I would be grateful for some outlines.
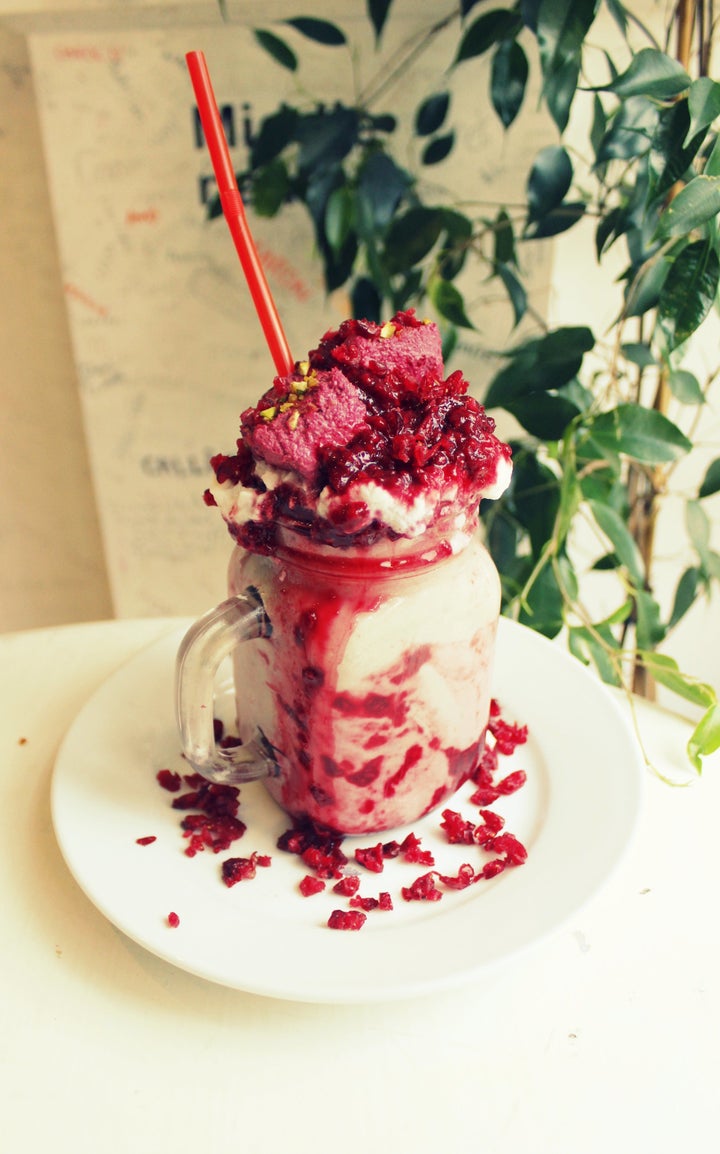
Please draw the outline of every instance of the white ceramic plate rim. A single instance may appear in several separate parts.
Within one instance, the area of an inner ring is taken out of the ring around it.
[[[160,958],[202,978],[245,991],[299,1001],[343,1003],[383,1001],[421,994],[475,979],[558,930],[596,893],[618,866],[634,833],[641,806],[643,767],[635,735],[620,706],[597,679],[559,646],[515,623],[501,619],[493,688],[506,716],[528,724],[531,738],[508,762],[508,770],[526,768],[529,785],[507,801],[508,827],[528,844],[527,864],[433,904],[396,902],[393,913],[372,912],[361,933],[332,932],[325,925],[329,909],[346,904],[328,893],[303,900],[296,889],[303,870],[298,859],[274,850],[276,835],[290,824],[257,783],[243,789],[242,813],[249,831],[226,856],[272,853],[273,866],[229,890],[219,879],[219,857],[206,853],[191,859],[184,855],[177,811],[170,808],[171,796],[157,786],[154,773],[165,766],[181,769],[172,705],[173,660],[185,627],[160,639],[119,669],[90,698],[67,733],[56,759],[51,796],[54,831],[70,872],[95,907],[121,931]],[[438,821],[430,816],[412,827],[430,845]],[[363,879],[362,893],[374,894],[390,885],[385,875]],[[424,870],[405,866],[404,885]],[[171,909],[182,919],[175,930],[166,923]],[[140,848],[137,837],[155,835],[154,844]],[[392,834],[356,840],[367,846]]]

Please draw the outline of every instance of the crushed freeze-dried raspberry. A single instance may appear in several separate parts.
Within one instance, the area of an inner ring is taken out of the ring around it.
[[[351,898],[349,902],[350,907],[360,909],[368,912],[378,908],[379,904],[379,899],[372,897],[364,897],[357,895]]]
[[[156,776],[159,783],[162,788],[170,792],[176,792],[181,788],[182,780],[180,774],[172,771],[168,768],[159,770]]]
[[[524,770],[519,770],[511,773],[497,783],[497,789],[501,795],[505,796],[514,793],[526,783],[527,776]]]
[[[421,848],[421,841],[415,834],[411,832],[406,837],[400,845],[400,853],[405,860],[410,863],[424,865],[435,865],[434,857],[431,852]]]
[[[492,845],[493,852],[499,852],[505,854],[506,863],[513,866],[523,864],[527,858],[527,850],[517,838],[512,833],[502,833],[494,838]]]
[[[497,751],[501,754],[508,755],[512,754],[517,746],[526,742],[528,735],[528,729],[526,725],[519,725],[506,722],[499,716],[489,720],[488,729],[495,739]]]
[[[348,859],[339,846],[335,846],[326,851],[316,846],[309,846],[300,854],[302,861],[321,878],[339,878],[342,874],[343,868]]]
[[[405,901],[438,901],[443,897],[442,892],[437,887],[435,883],[435,875],[432,871],[419,877],[408,887],[402,887],[401,894]]]
[[[305,875],[300,882],[298,887],[303,896],[307,897],[318,893],[325,889],[326,883],[321,878],[310,875]]]
[[[479,787],[470,797],[469,800],[471,804],[486,807],[497,801],[501,795],[499,790],[495,786]]]
[[[330,929],[356,931],[361,929],[367,920],[367,915],[363,911],[357,910],[342,910],[338,909],[331,912],[327,924]]]
[[[479,786],[490,787],[493,783],[494,775],[498,767],[498,754],[495,748],[491,748],[486,746],[475,769],[470,776],[470,780]]]
[[[268,868],[271,863],[271,858],[267,855],[263,855],[253,852],[249,858],[237,857],[226,859],[222,864],[221,870],[223,880],[228,887],[232,887],[241,881],[254,879],[258,867]]]
[[[246,832],[245,823],[234,817],[227,816],[218,819],[201,814],[190,814],[180,823],[184,831],[183,836],[189,841],[185,851],[186,856],[192,857],[208,848],[215,854],[226,850]]]
[[[299,855],[307,866],[323,878],[340,878],[348,859],[341,848],[344,840],[343,836],[332,830],[306,819],[296,821],[293,827],[287,830],[278,838],[277,847],[283,851]]]
[[[334,892],[341,895],[350,897],[357,893],[360,883],[360,876],[353,874],[347,874],[340,879],[332,888]]]
[[[482,868],[478,876],[486,880],[491,879],[503,872],[507,864],[503,859],[498,858],[487,862]]]
[[[155,835],[150,835],[142,837],[136,839],[136,844],[143,846],[146,846],[155,842],[157,839]]]
[[[501,815],[494,811],[489,809],[481,809],[478,814],[483,820],[485,826],[488,831],[494,834],[499,833],[505,824],[505,820]]]
[[[355,850],[355,858],[359,864],[370,871],[376,873],[382,872],[384,865],[383,844],[379,842],[376,846],[363,848],[360,847]]]
[[[440,881],[446,886],[451,889],[460,890],[464,889],[477,880],[475,872],[470,864],[465,863],[459,867],[457,875],[451,876],[440,874],[438,876]]]
[[[442,811],[442,819],[440,826],[450,844],[463,844],[467,845],[474,844],[476,827],[473,822],[465,819],[456,811],[447,809]]]
[[[499,704],[492,700],[488,727],[489,741],[468,779],[477,787],[468,800],[479,807],[478,824],[452,809],[443,810],[440,828],[449,844],[478,847],[493,856],[477,869],[469,862],[462,863],[455,874],[431,870],[400,890],[404,901],[439,901],[446,890],[461,890],[478,881],[494,878],[507,868],[522,865],[527,858],[527,850],[516,836],[504,831],[505,819],[489,807],[499,799],[515,792],[525,784],[527,775],[522,769],[497,779],[501,756],[506,757],[527,740],[527,727],[503,721]],[[277,840],[278,849],[299,856],[310,872],[299,881],[299,891],[306,897],[326,889],[327,881],[334,881],[333,892],[349,899],[349,909],[333,911],[327,923],[332,929],[359,930],[364,924],[369,910],[393,910],[391,893],[383,890],[376,898],[359,895],[360,876],[343,871],[349,860],[343,849],[344,835],[309,819],[298,819]],[[246,827],[239,817],[239,789],[213,783],[196,773],[181,775],[165,768],[156,775],[161,788],[178,795],[172,799],[172,807],[184,813],[181,823],[188,857],[209,848],[219,853],[244,834]],[[423,848],[419,837],[411,831],[402,842],[394,840],[354,850],[355,860],[371,873],[382,873],[385,860],[400,858],[410,863],[435,866],[434,854]],[[272,857],[254,852],[248,858],[232,857],[222,864],[222,878],[228,887],[255,877],[257,868],[270,866]],[[240,744],[239,739],[225,733],[221,722],[215,721],[215,742],[226,746]],[[148,845],[158,839],[151,835],[136,839],[138,844]],[[169,925],[180,925],[179,915],[172,913],[166,918]],[[179,794],[184,783],[186,792]]]

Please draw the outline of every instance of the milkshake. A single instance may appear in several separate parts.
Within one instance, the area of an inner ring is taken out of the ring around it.
[[[218,507],[236,544],[229,568],[229,604],[256,605],[256,626],[233,651],[240,749],[261,749],[267,789],[289,814],[350,835],[406,825],[445,801],[470,776],[482,753],[489,711],[492,658],[500,601],[499,578],[477,530],[479,501],[500,496],[511,476],[510,449],[495,436],[494,423],[472,396],[460,371],[445,378],[438,328],[407,310],[384,324],[350,319],[323,337],[318,347],[242,414],[236,453],[212,458],[215,480],[204,499]]]

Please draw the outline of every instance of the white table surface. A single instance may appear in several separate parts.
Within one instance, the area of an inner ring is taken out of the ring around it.
[[[329,1149],[444,1154],[602,1154],[612,1151],[660,1154],[710,1147],[717,1133],[720,1021],[720,873],[717,828],[720,805],[720,756],[707,760],[703,779],[675,789],[650,774],[638,836],[609,883],[571,923],[487,982],[397,1003],[349,1007],[290,1003],[243,994],[203,981],[155,958],[108,923],[77,887],[59,854],[50,820],[49,787],[54,757],[64,733],[89,695],[120,664],[179,623],[155,620],[70,626],[0,636],[0,950],[0,1118],[3,1148],[12,1154],[182,1154],[199,1151],[312,1154]],[[659,772],[690,780],[681,767],[687,722],[642,705],[644,736]]]

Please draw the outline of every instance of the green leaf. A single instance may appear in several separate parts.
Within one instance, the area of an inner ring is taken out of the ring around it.
[[[665,238],[684,236],[716,217],[720,210],[720,176],[711,176],[699,175],[689,182],[671,202],[660,216],[657,232],[658,237]]]
[[[697,567],[692,566],[687,568],[679,579],[675,594],[674,601],[667,629],[672,629],[684,616],[694,603],[696,599],[700,573]]]
[[[720,746],[720,706],[716,703],[710,707],[696,727],[688,743],[687,750],[691,762],[698,772],[702,771],[702,758],[716,751]]]
[[[688,101],[690,116],[690,123],[686,138],[686,144],[693,137],[703,132],[720,114],[720,84],[708,77],[701,77],[692,83],[688,96]]]
[[[629,160],[647,153],[659,114],[656,106],[645,97],[632,97],[622,103],[610,122],[609,126],[597,150],[595,164],[596,168],[614,160]]]
[[[539,48],[543,78],[543,96],[552,117],[561,133],[567,125],[571,104],[576,91],[580,71],[582,47],[586,35],[595,17],[597,6],[596,0],[545,0],[537,9],[536,34]]]
[[[712,567],[710,544],[711,528],[709,518],[697,499],[686,501],[685,516],[686,528],[692,545],[696,551],[700,560],[703,570],[706,574],[711,571]]]
[[[588,426],[593,442],[608,451],[624,454],[635,460],[648,464],[657,464],[673,461],[691,450],[693,444],[678,427],[660,412],[630,403],[624,403],[607,412],[599,414]]]
[[[360,277],[355,281],[351,292],[352,316],[356,318],[362,318],[379,322],[381,318],[381,312],[382,302],[375,285],[368,277]]]
[[[545,77],[542,94],[553,121],[562,135],[569,121],[570,110],[577,88],[580,72],[579,60],[571,59]]]
[[[450,96],[448,92],[432,94],[424,100],[417,109],[415,120],[415,134],[422,137],[431,135],[439,130],[446,118],[450,103]]]
[[[512,266],[503,262],[495,263],[495,271],[502,281],[513,309],[514,319],[514,326],[518,325],[527,311],[527,294],[524,286],[515,272]]]
[[[635,586],[639,588],[644,584],[644,568],[639,550],[624,520],[610,507],[600,502],[590,501],[588,503],[594,518],[600,529],[613,545],[614,551],[620,563],[627,571]]]
[[[674,659],[667,655],[653,652],[639,654],[643,664],[648,670],[656,682],[665,686],[682,698],[706,709],[714,704],[716,700],[715,693],[711,686],[696,679],[682,672]]]
[[[658,253],[643,264],[641,268],[628,280],[626,291],[626,300],[623,312],[624,317],[638,317],[656,307],[671,267],[670,259]]]
[[[531,221],[539,220],[552,210],[561,204],[572,182],[573,176],[573,167],[567,151],[563,146],[547,146],[540,151],[532,164],[527,183],[527,194],[529,217]]]
[[[390,275],[403,272],[417,264],[430,252],[442,232],[444,219],[443,210],[419,206],[410,209],[402,215],[394,219],[390,227],[385,244],[384,260]]]
[[[688,370],[676,369],[669,372],[667,376],[668,385],[673,396],[682,403],[696,405],[705,403],[705,397],[696,376]]]
[[[561,440],[569,424],[578,416],[579,410],[573,402],[556,394],[537,392],[505,401],[504,408],[513,415],[530,435],[544,441],[557,441]]]
[[[430,284],[429,293],[431,301],[442,317],[459,327],[473,329],[474,325],[467,317],[463,297],[457,288],[451,282],[435,277]]]
[[[620,348],[622,353],[625,358],[641,368],[646,368],[654,366],[656,362],[655,358],[651,349],[647,344],[640,342],[630,342],[621,344]]]
[[[585,37],[595,17],[597,7],[596,0],[546,0],[538,7],[536,33],[541,56],[543,72],[545,76],[563,66],[568,60],[575,59],[580,55]]]
[[[562,629],[564,622],[563,612],[564,604],[562,593],[558,586],[552,567],[548,564],[543,568],[533,584],[519,613],[519,621],[547,637],[554,638]]]
[[[660,620],[660,607],[653,595],[646,590],[638,590],[635,595],[637,617],[636,624],[636,634],[638,647],[644,650],[652,650],[665,639],[667,630]]]
[[[690,120],[687,100],[680,100],[670,107],[661,110],[656,128],[652,138],[648,159],[650,182],[648,196],[649,200],[655,200],[665,196],[675,184],[686,176],[702,143],[702,134],[697,134],[682,144],[688,133]]]
[[[437,267],[439,275],[446,280],[452,280],[457,276],[464,266],[472,240],[473,230],[473,222],[463,214],[451,209],[445,209],[443,215],[443,235],[437,259]]]
[[[371,152],[359,171],[357,189],[358,197],[367,213],[367,219],[370,227],[383,231],[393,219],[403,198],[412,184],[412,178],[406,171],[399,167],[391,157],[382,151]]]
[[[298,121],[298,113],[296,109],[282,104],[276,113],[270,115],[262,120],[259,130],[253,138],[251,146],[251,165],[253,169],[260,168],[276,158],[293,139]]]
[[[704,175],[709,176],[720,176],[720,136],[717,136],[711,151],[705,163],[704,171]]]
[[[593,148],[594,153],[596,153],[605,134],[607,126],[607,117],[602,102],[596,93],[593,97],[593,116],[590,134],[590,142]]]
[[[392,0],[367,0],[367,6],[368,14],[374,29],[376,42],[379,42],[392,4]]]
[[[252,185],[252,202],[254,210],[259,216],[268,217],[275,216],[289,195],[290,187],[290,178],[285,164],[280,158],[276,158],[256,173]]]
[[[326,20],[310,17],[295,17],[283,21],[307,38],[318,43],[328,46],[339,46],[346,43],[346,36],[338,26]]]
[[[513,471],[510,494],[513,508],[518,519],[529,535],[533,556],[539,558],[553,533],[557,513],[560,503],[560,490],[558,477],[548,466],[539,461],[534,453],[521,450],[513,454]]]
[[[522,344],[510,353],[508,364],[492,379],[485,398],[486,407],[506,406],[508,402],[535,392],[545,392],[559,388],[575,377],[582,364],[583,354],[594,346],[594,338],[590,330],[583,326],[575,327],[570,326],[555,330],[541,338],[535,338]]]
[[[500,41],[513,38],[521,29],[522,21],[518,14],[508,9],[493,9],[479,17],[468,27],[462,37],[454,62],[453,67],[466,60],[482,55]]]
[[[714,494],[720,491],[720,458],[715,458],[708,468],[699,489],[698,496],[701,499]]]
[[[337,252],[341,251],[351,231],[355,215],[355,199],[351,189],[346,185],[334,189],[328,199],[325,216],[325,234],[330,247]]]
[[[561,455],[562,473],[560,489],[560,503],[556,519],[555,534],[558,547],[564,546],[566,539],[578,510],[582,499],[581,487],[578,481],[574,445],[572,437],[566,437],[563,442]]]
[[[565,202],[551,210],[535,224],[529,224],[524,233],[525,238],[533,240],[546,238],[558,235],[572,227],[585,215],[586,207],[583,202]]]
[[[704,321],[714,303],[720,278],[720,263],[716,252],[709,242],[700,241],[686,246],[672,263],[658,301],[658,316],[671,349],[684,342]]]
[[[297,71],[298,63],[297,57],[287,43],[272,32],[262,29],[253,29],[255,39],[262,49],[266,52],[279,64],[291,72]]]
[[[491,66],[490,97],[494,109],[505,129],[509,128],[517,116],[522,106],[525,94],[529,70],[527,57],[522,47],[516,39],[500,41],[494,53]]]
[[[627,70],[607,85],[599,87],[603,90],[607,90],[624,99],[634,96],[645,96],[656,100],[667,101],[674,99],[689,88],[692,82],[690,77],[677,61],[656,49],[650,48],[643,48],[635,54]]]
[[[499,209],[493,226],[494,244],[493,262],[497,265],[502,264],[512,264],[517,265],[514,234],[512,221],[505,209]]]
[[[452,130],[450,133],[435,137],[428,142],[421,155],[421,162],[425,165],[433,165],[441,162],[446,159],[449,154],[452,150],[455,140],[455,134]]]
[[[312,172],[313,176],[317,175],[317,170],[331,167],[348,155],[357,141],[359,132],[359,118],[356,110],[338,104],[331,108],[321,110],[301,116],[296,127],[295,135],[300,147],[298,159],[298,168],[303,172]]]
[[[603,682],[620,688],[621,682],[617,662],[613,660],[613,651],[617,651],[618,644],[608,627],[600,624],[592,627],[574,626],[568,632],[568,642],[571,653],[586,665],[592,660]]]

